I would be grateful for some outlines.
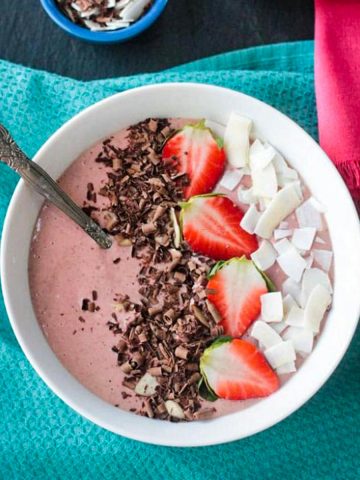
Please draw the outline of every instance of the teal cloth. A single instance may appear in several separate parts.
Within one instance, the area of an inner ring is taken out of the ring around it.
[[[124,480],[151,479],[198,480],[237,479],[360,479],[359,451],[360,413],[359,349],[360,335],[356,337],[341,364],[323,388],[301,409],[273,428],[247,439],[214,447],[182,449],[152,446],[122,438],[99,428],[77,415],[51,392],[33,370],[24,356],[11,330],[3,304],[0,299],[0,479],[67,479],[75,476],[82,479],[120,478]],[[0,61],[0,122],[7,126],[26,153],[32,156],[48,137],[67,120],[88,105],[115,93],[150,83],[181,81],[202,82],[229,87],[264,100],[290,116],[316,138],[317,132],[313,77],[313,42],[300,42],[260,47],[229,53],[195,62],[160,73],[88,82],[81,82]],[[0,164],[0,230],[12,192],[17,182],[17,176]]]

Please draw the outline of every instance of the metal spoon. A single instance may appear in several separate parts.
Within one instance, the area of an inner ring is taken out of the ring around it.
[[[74,202],[45,171],[38,165],[30,160],[15,142],[7,130],[0,124],[0,161],[6,164],[16,172],[35,190],[46,199],[57,207],[62,211],[83,229],[91,238],[97,242],[99,246],[105,249],[110,248],[112,244],[112,240],[101,228],[97,223],[93,220],[78,206]]]

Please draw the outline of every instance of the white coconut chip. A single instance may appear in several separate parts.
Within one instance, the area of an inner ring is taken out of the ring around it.
[[[272,368],[277,368],[282,366],[285,364],[295,361],[296,355],[294,347],[291,341],[284,341],[283,342],[275,345],[265,350],[264,353],[265,356]]]
[[[292,307],[297,306],[297,304],[293,297],[289,294],[287,294],[283,299],[283,306],[284,316],[286,317],[287,315],[290,311]]]
[[[282,337],[286,341],[291,341],[293,345],[296,352],[302,354],[300,355],[305,355],[311,353],[313,346],[313,339],[314,341],[313,333],[310,329],[306,328],[299,328],[294,326],[290,326],[285,332]]]
[[[123,8],[124,9],[120,12],[120,16],[123,20],[130,21],[134,21],[136,20],[142,15],[145,8],[148,4],[150,0],[133,0],[133,1]]]
[[[256,196],[272,199],[275,195],[277,193],[278,187],[277,179],[274,167],[270,162],[264,169],[251,169],[251,174],[253,187],[253,191]]]
[[[285,253],[287,250],[291,249],[295,249],[295,248],[287,238],[285,238],[273,244],[274,247],[278,253],[279,254]]]
[[[312,227],[317,229],[315,230],[321,231],[323,226],[322,227],[322,222],[321,215],[318,210],[314,206],[312,201],[310,197],[309,199],[296,209],[296,216],[298,221],[299,227]]]
[[[104,27],[104,30],[109,30],[107,31],[123,28],[127,28],[130,24],[130,22],[129,21],[117,20],[112,20],[111,22],[107,22],[106,25],[106,27]]]
[[[288,230],[282,229],[275,229],[274,232],[274,239],[277,240],[278,240],[291,236],[293,231],[289,229]]]
[[[300,308],[296,305],[295,305],[293,306],[292,306],[285,319],[285,323],[290,326],[303,327],[305,323],[304,312],[304,310]]]
[[[256,208],[256,207],[253,203],[248,209],[245,214],[240,223],[241,228],[247,232],[251,234],[253,234],[258,220],[261,214]]]
[[[142,377],[140,379],[134,389],[136,394],[143,396],[151,396],[155,394],[156,390],[159,385],[155,377],[154,377],[148,373],[147,373]]]
[[[283,317],[283,305],[282,296],[281,292],[269,292],[269,293],[261,295],[260,299],[261,301],[261,316],[264,321],[268,323],[271,322],[276,323],[282,321]]]
[[[288,327],[285,322],[286,321],[280,321],[282,322],[275,323],[271,323],[269,324],[273,330],[274,330],[279,334],[280,334]]]
[[[316,334],[320,331],[320,325],[323,318],[327,309],[331,303],[331,296],[327,288],[320,284],[318,284],[311,292],[308,299],[305,307],[305,311],[304,315],[305,319],[305,326],[311,330]]]
[[[275,168],[276,172],[276,173],[280,173],[288,168],[288,166],[283,156],[275,149],[274,149],[276,153],[275,154],[274,159],[273,157],[272,162]]]
[[[282,287],[282,291],[285,296],[289,294],[292,296],[299,306],[301,304],[300,299],[301,301],[301,294],[302,292],[301,285],[290,278],[288,278],[283,282]]]
[[[261,345],[261,349],[266,349],[272,347],[272,346],[282,342],[282,339],[278,333],[270,326],[266,323],[262,321],[256,321],[253,326],[250,335],[258,341]]]
[[[313,252],[314,259],[321,268],[327,273],[330,269],[331,265],[333,256],[332,252],[328,250],[318,249],[314,249]]]
[[[108,0],[107,3],[107,8],[114,8],[116,4],[116,0]]]
[[[75,10],[79,12],[83,12],[84,11],[77,3],[73,2],[70,6]]]
[[[245,189],[240,186],[237,191],[239,201],[242,203],[247,204],[256,204],[258,200],[256,196],[254,194],[252,188]]]
[[[95,7],[96,8],[89,9],[84,11],[80,10],[78,10],[81,18],[88,18],[93,15],[98,15],[99,13],[99,9]],[[70,5],[74,8],[74,6],[75,4]]]
[[[326,243],[319,235],[315,237],[315,243],[324,244]]]
[[[104,29],[104,27],[97,23],[87,19],[84,19],[83,21],[86,26],[92,31],[103,31]]]
[[[261,170],[267,167],[272,161],[276,154],[275,150],[272,146],[264,144],[257,138],[250,147],[249,154],[249,160],[250,166],[252,170]]]
[[[316,233],[316,229],[313,227],[306,227],[302,228],[298,228],[294,230],[293,236],[291,241],[298,249],[306,251],[310,249],[313,243]]]
[[[277,257],[277,261],[280,267],[285,274],[289,277],[296,282],[300,281],[306,266],[306,262],[296,250],[295,248],[288,248],[285,252],[281,254]]]
[[[311,251],[307,257],[304,257],[304,259],[306,262],[306,269],[310,269],[312,267],[314,259],[314,255]]]
[[[234,169],[230,170],[226,170],[221,179],[218,185],[228,190],[233,191],[235,188],[240,182],[243,176],[243,174],[240,169]]]
[[[251,254],[251,258],[255,264],[260,270],[264,271],[270,268],[275,262],[277,256],[275,251],[270,242],[263,240],[260,245],[260,247],[256,251]]]
[[[279,224],[283,220],[294,211],[295,208],[301,203],[302,199],[297,188],[294,184],[290,184],[277,192],[261,216],[256,227],[255,232],[258,235],[263,238],[270,238],[274,230]]]
[[[316,210],[320,213],[325,213],[326,211],[326,207],[319,201],[314,197],[312,196],[310,199],[311,204],[313,205]]]
[[[176,402],[172,400],[168,400],[166,401],[165,402],[165,406],[167,411],[170,416],[176,418],[180,419],[184,419],[185,415],[183,410],[181,406]]]
[[[319,284],[326,288],[332,294],[332,288],[330,280],[328,274],[321,270],[317,268],[312,268],[305,270],[302,280],[300,301],[300,305],[304,308],[310,295],[313,289]]]
[[[117,12],[121,10],[123,8],[130,3],[131,0],[119,0],[115,2],[117,3],[116,4],[114,8]]]
[[[278,375],[287,374],[295,372],[296,370],[295,362],[293,361],[292,361],[277,368],[276,371]]]
[[[281,229],[288,229],[289,227],[289,222],[285,221],[284,221],[280,222],[280,223],[278,228]]]
[[[249,118],[244,117],[234,113],[231,113],[230,117],[226,126],[224,137],[224,147],[229,164],[236,168],[244,167],[248,164],[249,158],[249,139],[252,122]]]

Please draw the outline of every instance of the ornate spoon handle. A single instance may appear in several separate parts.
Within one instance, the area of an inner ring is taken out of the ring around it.
[[[76,223],[94,240],[103,248],[110,248],[112,244],[112,240],[101,228],[98,224],[87,215],[83,211],[80,207],[76,205],[73,201],[45,171],[38,165],[30,160],[15,142],[7,130],[0,124],[0,160],[6,164],[15,171],[36,191],[61,210]]]

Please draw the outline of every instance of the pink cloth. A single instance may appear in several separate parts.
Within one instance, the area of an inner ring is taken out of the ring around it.
[[[354,199],[359,203],[360,197],[360,0],[315,0],[316,17],[315,26],[315,81],[318,115],[320,144],[332,160],[343,177]]]

